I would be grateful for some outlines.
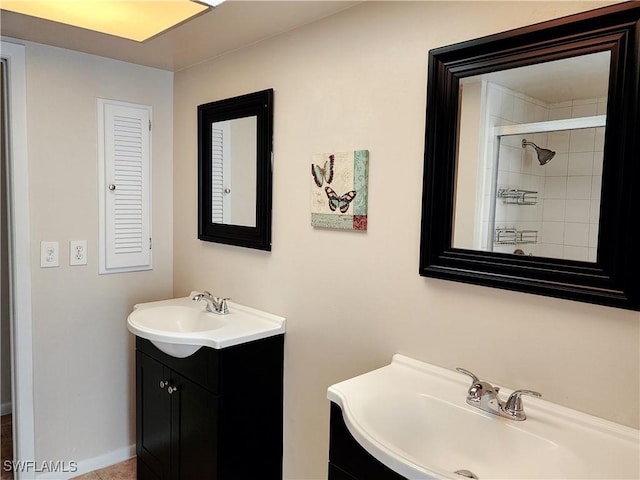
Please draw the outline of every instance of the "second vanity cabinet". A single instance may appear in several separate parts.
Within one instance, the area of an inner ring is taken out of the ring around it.
[[[383,464],[365,450],[350,433],[343,419],[342,409],[332,401],[330,415],[330,444],[328,480],[407,480],[406,478],[395,472]]]
[[[239,480],[248,479],[274,480],[282,478],[282,403],[284,334],[221,349],[203,347],[187,358],[175,358],[160,351],[148,340],[136,336],[137,462],[137,479],[142,480]]]

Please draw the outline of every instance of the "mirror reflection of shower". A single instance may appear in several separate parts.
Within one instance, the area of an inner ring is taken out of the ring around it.
[[[454,248],[591,262],[597,262],[600,215],[600,201],[611,52],[603,51],[508,70],[466,77],[460,83],[459,139],[457,152],[455,202],[451,243]]]
[[[537,122],[495,128],[493,132],[498,134],[495,167],[491,172],[493,191],[488,198],[487,248],[495,252],[517,255],[536,256],[595,262],[598,242],[601,182],[606,116],[595,116]]]
[[[549,149],[538,147],[535,143],[522,139],[522,148],[526,148],[526,146],[531,146],[535,149],[539,163],[542,166],[546,164],[555,156],[556,152]]]

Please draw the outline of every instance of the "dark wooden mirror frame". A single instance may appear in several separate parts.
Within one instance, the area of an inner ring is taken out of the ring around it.
[[[261,91],[205,104],[198,106],[198,236],[201,240],[270,251],[271,247],[272,173],[273,102],[273,89]],[[212,192],[211,177],[212,173],[211,152],[211,125],[216,122],[248,117],[257,116],[257,134],[256,216],[255,227],[239,225],[212,223]]]
[[[599,9],[429,51],[420,262],[420,275],[635,310],[640,310],[640,244],[638,224],[640,220],[638,193],[640,189],[640,90],[640,2],[629,2]],[[597,259],[595,263],[452,248],[452,239],[458,134],[459,83],[461,78],[606,50],[611,52],[611,57]]]

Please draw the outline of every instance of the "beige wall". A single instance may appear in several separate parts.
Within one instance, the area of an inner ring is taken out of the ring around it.
[[[397,352],[452,369],[461,365],[500,385],[538,390],[549,400],[638,428],[640,313],[419,277],[418,262],[422,166],[423,162],[427,50],[598,6],[592,2],[501,2],[496,4],[443,2],[367,2],[345,12],[277,38],[177,73],[175,78],[174,131],[174,294],[183,295],[194,289],[207,289],[245,304],[287,316],[285,375],[285,474],[288,479],[318,479],[326,476],[329,407],[325,392],[329,385],[388,363]],[[273,251],[269,253],[197,241],[196,105],[271,87],[275,89]],[[365,233],[313,229],[309,224],[309,167],[313,153],[367,148],[370,153],[369,230]]]
[[[122,455],[135,441],[133,336],[126,330],[126,317],[135,302],[170,297],[172,292],[172,167],[173,75],[167,72],[46,46],[28,43],[26,48],[27,80],[28,157],[30,174],[30,193],[33,326],[35,431],[37,460],[84,460],[118,451]],[[97,97],[152,105],[154,125],[152,150],[154,266],[152,271],[98,276],[98,194]],[[60,267],[41,269],[39,247],[42,240],[58,241],[60,245]],[[88,243],[88,265],[69,267],[69,243],[70,239],[86,239]]]

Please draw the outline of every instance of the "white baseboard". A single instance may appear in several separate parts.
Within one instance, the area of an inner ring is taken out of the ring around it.
[[[0,406],[0,415],[6,415],[12,413],[12,406],[11,402],[5,402],[7,403],[2,403]]]
[[[128,447],[124,447],[95,457],[83,460],[78,460],[76,465],[77,469],[73,472],[48,472],[37,475],[37,480],[67,480],[72,478],[92,471],[110,466],[124,461],[134,456],[136,452],[136,447],[134,443]],[[66,462],[65,466],[69,469],[70,462]]]

